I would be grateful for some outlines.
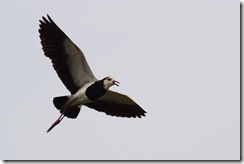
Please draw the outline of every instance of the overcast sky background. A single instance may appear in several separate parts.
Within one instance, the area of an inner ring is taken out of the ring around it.
[[[240,159],[240,59],[239,1],[233,0],[163,0],[125,0],[121,1],[115,0],[65,1],[32,1],[28,0],[18,1],[3,0],[1,4],[0,16],[1,22],[0,39],[2,59],[0,61],[1,101],[1,111],[0,127],[1,131],[0,148],[0,159],[9,160],[42,160],[135,160],[203,160]],[[55,72],[49,59],[45,57],[41,48],[38,31],[39,25],[38,20],[47,13],[57,24],[76,44],[83,51],[94,74],[99,80],[109,75],[114,76],[121,84],[119,88],[115,87],[110,88],[128,95],[147,111],[147,117],[140,119],[132,119],[112,117],[105,114],[83,106],[78,118],[74,120],[66,118],[47,135],[46,131],[59,115],[52,103],[52,97],[69,94]]]

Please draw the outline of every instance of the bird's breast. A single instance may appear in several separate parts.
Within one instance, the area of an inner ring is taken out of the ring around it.
[[[99,82],[95,82],[86,89],[85,93],[89,100],[94,101],[104,95],[104,94],[108,91],[104,88],[103,83],[102,81],[97,81]]]

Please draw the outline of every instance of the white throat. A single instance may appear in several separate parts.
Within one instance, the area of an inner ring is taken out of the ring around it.
[[[104,89],[107,90],[111,87],[111,84],[110,83],[106,83],[106,80],[103,85],[104,85]]]

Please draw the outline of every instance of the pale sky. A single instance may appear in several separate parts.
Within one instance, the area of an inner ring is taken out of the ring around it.
[[[1,137],[0,144],[0,159],[7,160],[155,160],[233,160],[240,158],[240,25],[240,2],[235,0],[144,0],[123,0],[57,1],[32,1],[28,0],[18,1],[3,0],[1,4],[0,16],[1,22],[0,39],[2,59],[0,63],[1,97],[2,112],[0,122]],[[147,113],[146,117],[139,119],[133,119],[112,117],[105,114],[83,106],[78,118],[73,120],[66,118],[47,135],[46,131],[59,115],[52,103],[53,97],[69,94],[54,70],[50,60],[44,56],[41,46],[38,31],[40,18],[48,13],[56,23],[73,41],[83,52],[95,76],[100,79],[110,75],[116,78],[121,83],[119,88],[115,87],[110,88],[129,96],[139,104]]]

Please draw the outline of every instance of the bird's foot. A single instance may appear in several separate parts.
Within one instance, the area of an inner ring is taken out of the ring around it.
[[[53,129],[57,124],[59,124],[61,120],[59,119],[57,119],[51,126],[47,131],[47,133]]]

